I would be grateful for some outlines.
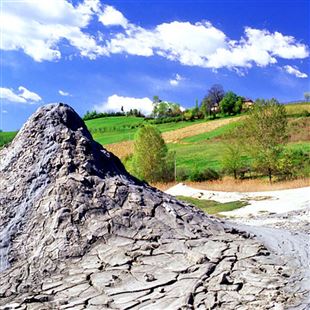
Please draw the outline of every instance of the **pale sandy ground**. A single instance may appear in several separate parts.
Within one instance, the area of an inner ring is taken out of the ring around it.
[[[249,202],[248,206],[228,212],[224,212],[221,214],[228,216],[241,217],[252,215],[257,215],[263,212],[276,213],[282,213],[302,209],[310,205],[310,187],[275,191],[253,192],[229,192],[213,191],[197,189],[187,186],[181,183],[179,183],[166,191],[166,193],[176,196],[184,196],[217,201],[222,203],[241,200]]]
[[[180,183],[165,192],[175,196],[185,196],[202,199],[209,199],[224,203],[227,202],[240,200],[247,201],[250,205],[228,212],[222,212],[221,214],[229,218],[228,223],[252,234],[266,246],[271,251],[275,253],[283,260],[284,264],[292,267],[295,271],[294,275],[290,277],[290,284],[287,289],[300,292],[303,296],[298,305],[294,307],[289,306],[284,309],[297,310],[310,310],[310,187],[266,192],[226,192],[202,190],[193,188]]]

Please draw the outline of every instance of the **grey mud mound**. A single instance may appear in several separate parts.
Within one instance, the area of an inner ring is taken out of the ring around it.
[[[170,196],[136,180],[127,173],[118,159],[93,141],[83,122],[68,105],[60,104],[42,107],[30,118],[9,147],[3,149],[0,153],[0,309],[255,309],[282,309],[300,297],[291,293],[286,285],[291,271],[259,242],[214,218],[207,216],[193,207],[180,202]]]

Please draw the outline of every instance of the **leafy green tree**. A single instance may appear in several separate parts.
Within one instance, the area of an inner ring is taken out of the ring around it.
[[[268,175],[270,182],[272,181],[272,176],[277,170],[278,161],[280,158],[288,139],[287,118],[285,107],[279,103],[275,98],[270,100],[257,100],[253,108],[245,121],[241,130],[239,130],[239,138],[246,142],[244,144],[249,153],[251,154],[254,160],[253,164],[256,169],[261,172]]]
[[[242,157],[242,149],[241,149],[239,144],[235,141],[226,145],[226,148],[222,158],[222,164],[223,170],[229,174],[233,174],[235,180],[236,179],[237,179],[239,170],[244,167],[244,161]]]
[[[183,115],[186,121],[187,120],[194,120],[195,116],[194,109],[188,109],[184,111]]]
[[[236,114],[240,114],[242,112],[243,102],[243,97],[239,96],[238,97],[238,98],[235,104],[234,109],[234,113]]]
[[[178,116],[182,114],[181,109],[179,104],[171,102],[163,101],[157,98],[156,97],[153,101],[153,116],[158,118],[171,117]]]
[[[200,109],[203,114],[206,119],[207,117],[212,115],[212,110],[213,104],[211,100],[208,96],[205,96],[202,101],[201,104]]]
[[[235,107],[237,100],[238,102],[238,97],[234,92],[230,91],[229,92],[228,91],[220,102],[220,107],[222,112],[229,115],[234,114],[235,114]]]
[[[167,176],[167,169],[168,171],[170,166],[167,160],[168,152],[167,147],[159,131],[156,127],[149,125],[145,125],[138,130],[135,136],[134,143],[133,170],[136,176],[142,179],[150,182],[154,182],[163,181]]]
[[[224,97],[221,101],[220,103],[220,107],[222,112],[229,115],[234,114],[232,115],[241,113],[243,102],[243,98],[239,96],[237,96],[234,92],[230,91],[226,93]]]

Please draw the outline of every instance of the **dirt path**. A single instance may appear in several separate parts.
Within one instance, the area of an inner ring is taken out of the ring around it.
[[[172,131],[164,132],[162,136],[166,143],[176,143],[185,138],[209,132],[214,130],[220,127],[228,124],[234,122],[239,121],[241,117],[236,117],[234,118],[222,119],[201,123],[192,125]],[[124,158],[129,155],[133,152],[133,141],[125,141],[117,143],[109,144],[104,146],[107,150],[113,153],[120,158]]]

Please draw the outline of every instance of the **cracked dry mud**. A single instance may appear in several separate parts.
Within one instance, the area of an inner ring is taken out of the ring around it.
[[[289,284],[293,271],[256,240],[225,223],[175,199],[135,179],[127,173],[118,158],[93,141],[83,122],[68,105],[60,104],[42,107],[29,119],[10,146],[0,151],[0,309],[207,309],[281,309],[294,304],[303,296],[299,291],[292,291]]]

